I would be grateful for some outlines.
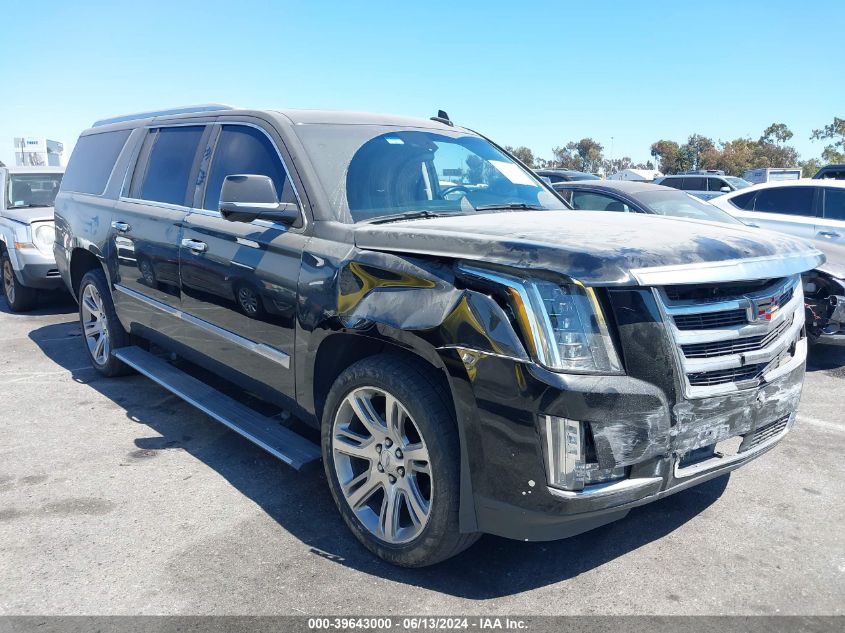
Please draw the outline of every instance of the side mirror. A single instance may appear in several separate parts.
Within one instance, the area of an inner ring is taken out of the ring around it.
[[[723,193],[729,193],[732,191],[730,187],[726,186],[722,186],[719,191]]]
[[[280,203],[272,179],[266,175],[230,175],[225,178],[222,186],[219,203],[219,211],[224,219],[234,222],[250,222],[256,219],[262,219],[283,224],[290,225],[297,221],[300,217],[300,210],[297,204],[291,203]]]

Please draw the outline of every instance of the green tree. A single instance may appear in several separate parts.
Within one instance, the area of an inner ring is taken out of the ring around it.
[[[562,147],[553,148],[553,162],[555,167],[593,173],[601,170],[603,162],[603,146],[593,139],[588,137],[576,142],[571,142]]]
[[[657,162],[658,166],[658,170],[665,174],[674,174],[680,172],[679,163],[679,147],[678,143],[668,140],[659,140],[651,145],[650,154]]]
[[[523,146],[514,147],[506,146],[505,149],[530,168],[535,168],[535,158],[533,152],[530,148]]]
[[[784,143],[789,140],[794,136],[791,130],[783,123],[773,123],[765,129],[759,140],[760,143]]]
[[[718,151],[712,139],[698,134],[692,134],[684,145],[680,146],[679,153],[684,170],[711,169],[715,169],[718,162]]]
[[[813,130],[811,136],[811,140],[830,140],[833,142],[826,146],[822,153],[822,159],[828,163],[841,163],[845,162],[845,118],[834,117],[833,123],[822,128]]]
[[[815,158],[814,158],[799,162],[799,166],[803,169],[801,174],[802,178],[812,178],[818,170],[822,167],[822,162]]]

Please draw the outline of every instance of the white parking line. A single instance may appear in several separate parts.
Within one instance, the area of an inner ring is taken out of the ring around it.
[[[802,415],[799,415],[797,419],[801,422],[816,426],[840,433],[845,433],[845,425],[842,425],[811,417]]]

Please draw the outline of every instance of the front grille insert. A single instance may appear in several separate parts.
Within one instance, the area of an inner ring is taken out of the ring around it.
[[[790,278],[727,284],[678,286],[655,289],[668,330],[678,349],[677,358],[684,380],[685,397],[700,398],[759,386],[767,375],[786,365],[798,351],[804,319],[803,297],[799,275]]]
[[[736,309],[722,312],[713,312],[696,314],[678,315],[674,316],[674,321],[679,330],[697,330],[723,328],[727,326],[738,325],[747,323],[747,314],[745,309]]]
[[[767,334],[715,342],[683,345],[681,348],[686,358],[708,358],[725,355],[744,353],[763,349],[773,342],[787,329],[792,325],[794,319],[783,320],[774,330]]]
[[[708,386],[756,380],[761,376],[765,369],[767,363],[760,363],[742,367],[705,372],[693,373],[688,375],[689,383],[694,386]]]
[[[758,429],[752,434],[746,435],[744,440],[738,452],[744,452],[755,448],[761,445],[783,433],[787,427],[789,422],[790,416],[786,415]]]
[[[738,297],[763,291],[774,285],[787,283],[787,278],[771,279],[729,283],[714,285],[680,285],[663,287],[668,300],[675,302],[691,302],[704,304],[710,302],[722,301],[727,298]]]

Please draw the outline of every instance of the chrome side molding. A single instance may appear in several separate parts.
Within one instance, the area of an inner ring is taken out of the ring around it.
[[[256,342],[219,327],[182,311],[167,305],[124,286],[116,284],[115,289],[123,294],[169,315],[191,324],[210,334],[214,335],[274,362],[287,369],[290,369],[290,356],[284,352],[268,345]]]

